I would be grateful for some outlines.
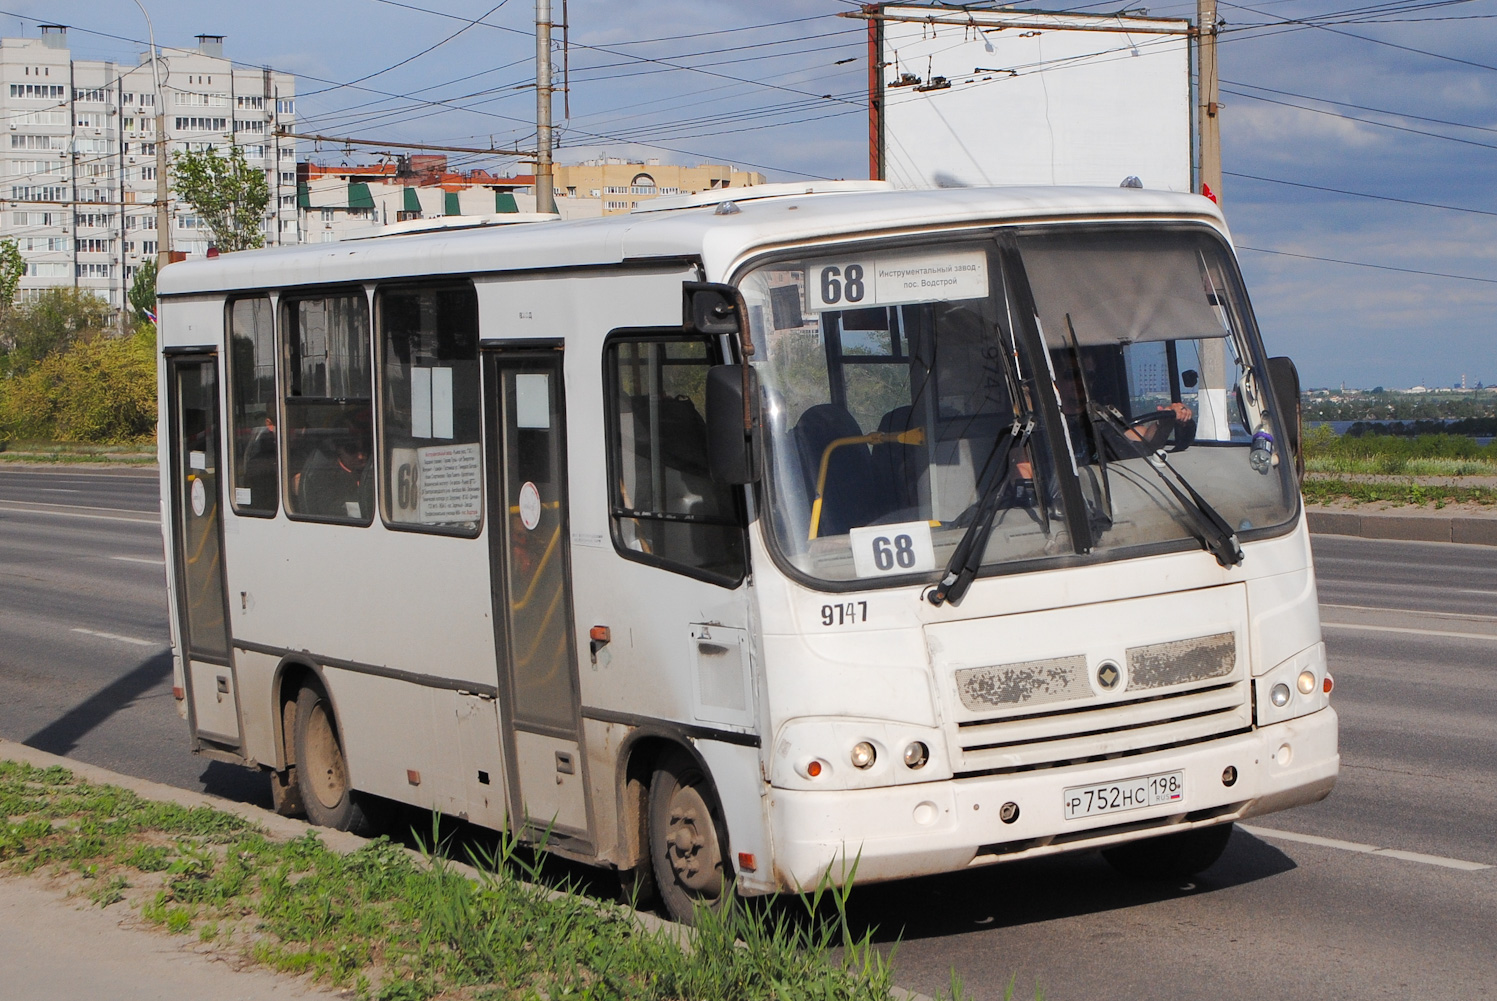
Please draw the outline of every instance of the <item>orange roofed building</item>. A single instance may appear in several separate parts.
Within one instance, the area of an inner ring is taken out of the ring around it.
[[[465,172],[450,171],[445,155],[415,155],[380,164],[326,166],[310,163],[298,163],[297,199],[302,242],[333,242],[353,236],[371,236],[385,228],[412,221],[536,212],[533,174],[498,176],[480,168]],[[692,194],[707,190],[737,188],[765,183],[764,175],[714,163],[692,167],[608,158],[571,165],[556,165],[553,176],[557,209],[562,218],[581,218],[628,212],[639,202],[663,195]]]

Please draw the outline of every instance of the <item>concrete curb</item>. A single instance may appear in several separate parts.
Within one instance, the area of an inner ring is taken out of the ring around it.
[[[1349,536],[1369,539],[1436,542],[1497,546],[1497,517],[1434,513],[1404,514],[1364,513],[1349,510],[1306,507],[1308,528],[1312,534]]]

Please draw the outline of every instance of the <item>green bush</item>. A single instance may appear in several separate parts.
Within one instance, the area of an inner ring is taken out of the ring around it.
[[[1466,435],[1444,433],[1420,435],[1416,437],[1375,434],[1337,436],[1328,426],[1322,425],[1306,429],[1303,439],[1307,468],[1314,472],[1395,475],[1497,475],[1497,442],[1482,446]]]
[[[48,354],[22,372],[0,380],[0,439],[24,438],[58,441],[117,444],[138,441],[153,436],[156,420],[156,344],[154,328],[143,324],[131,337],[117,338],[96,334],[76,340],[66,348]]]

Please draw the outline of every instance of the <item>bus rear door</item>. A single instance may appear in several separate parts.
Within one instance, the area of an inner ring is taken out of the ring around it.
[[[556,345],[490,350],[485,357],[486,408],[489,415],[489,524],[503,732],[511,814],[531,829],[531,837],[546,835],[556,844],[591,850],[590,820],[580,736],[580,710],[573,625],[566,470],[567,466],[562,348]]]
[[[237,700],[237,681],[232,664],[223,559],[222,475],[224,471],[224,455],[219,413],[219,386],[215,354],[193,353],[167,358],[171,447],[171,509],[178,616],[189,719],[195,746],[237,751],[243,744]]]

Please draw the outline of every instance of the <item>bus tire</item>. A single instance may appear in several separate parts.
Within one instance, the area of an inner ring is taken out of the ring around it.
[[[1103,856],[1116,871],[1130,878],[1152,881],[1176,880],[1192,876],[1208,868],[1219,859],[1228,844],[1234,825],[1230,822],[1125,843],[1102,851]]]
[[[296,701],[295,725],[296,781],[308,820],[315,825],[365,835],[375,834],[380,824],[372,803],[350,787],[345,757],[332,705],[320,683],[311,680],[300,689]]]
[[[726,907],[732,895],[733,875],[728,855],[722,811],[710,778],[695,760],[679,749],[664,753],[655,763],[648,800],[650,860],[659,897],[671,919],[692,926],[699,906],[716,912]]]

